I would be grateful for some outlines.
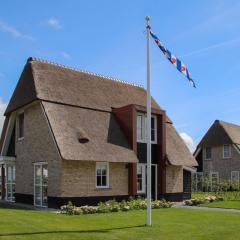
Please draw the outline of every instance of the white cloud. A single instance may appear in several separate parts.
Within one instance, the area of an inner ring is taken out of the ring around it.
[[[7,103],[4,103],[2,99],[0,97],[0,135],[1,133],[4,121],[4,119],[5,119],[3,115],[7,106]]]
[[[67,53],[63,51],[59,53],[61,54],[60,55],[67,60],[70,60],[71,58],[70,54]]]
[[[14,27],[9,25],[4,22],[0,21],[0,30],[4,32],[6,32],[10,34],[14,37],[19,38],[23,38],[29,40],[33,40],[33,37],[32,37],[28,35],[24,34],[18,30]]]
[[[193,140],[191,136],[184,132],[183,132],[181,133],[180,134],[181,138],[182,138],[189,149],[193,154],[194,149],[195,151],[196,145]]]
[[[50,17],[47,22],[49,27],[51,27],[58,30],[63,28],[62,27],[62,26],[59,20],[54,17]]]

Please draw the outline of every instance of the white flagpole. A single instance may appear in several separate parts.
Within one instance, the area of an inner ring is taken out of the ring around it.
[[[152,225],[151,212],[151,102],[150,83],[150,48],[149,44],[150,32],[150,24],[149,26],[150,21],[150,17],[148,16],[145,17],[147,23],[146,27],[147,33],[147,226],[151,226]]]

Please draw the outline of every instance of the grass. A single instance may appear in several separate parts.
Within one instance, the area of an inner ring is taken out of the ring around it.
[[[236,201],[232,200],[234,201],[222,201],[218,202],[206,203],[200,205],[200,206],[209,207],[223,208],[232,209],[240,209],[240,201]]]
[[[223,208],[232,209],[240,209],[240,192],[236,192],[228,192],[216,193],[216,194],[211,192],[209,193],[202,192],[192,193],[192,198],[201,198],[206,197],[211,195],[212,196],[214,195],[223,197],[224,199],[224,201],[220,201],[216,202],[208,203],[201,204],[200,206],[209,207]]]
[[[209,196],[220,196],[224,198],[224,200],[229,201],[240,201],[240,191],[234,191],[230,192],[230,191],[228,192],[215,192],[217,193],[213,192],[193,192],[192,194],[192,198],[203,198]]]
[[[153,222],[153,227],[145,227],[146,211],[136,211],[116,213],[74,216],[70,216],[53,213],[30,210],[16,209],[0,208],[0,239],[12,240],[12,239],[57,240],[55,239],[64,240],[82,239],[87,240],[92,239],[97,240],[102,239],[107,240],[111,239],[115,240],[122,239],[126,240],[143,239],[149,240],[153,239],[170,240],[198,240],[202,239],[215,240],[222,239],[227,240],[238,239],[240,235],[240,213],[233,213],[195,210],[189,209],[174,209],[176,208],[153,210],[152,216]]]

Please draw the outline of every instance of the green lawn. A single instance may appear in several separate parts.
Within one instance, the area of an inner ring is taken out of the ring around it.
[[[206,193],[201,192],[197,193],[192,193],[192,198],[201,198],[209,196],[214,196],[214,195],[223,197],[224,199],[224,201],[223,201],[208,203],[201,204],[200,206],[210,207],[225,208],[236,209],[240,209],[240,192],[231,192],[213,193]]]
[[[218,201],[220,202],[205,203],[200,205],[200,206],[211,207],[223,208],[234,209],[240,209],[240,201]]]
[[[129,240],[142,239],[155,240],[159,239],[164,240],[200,240],[198,239],[217,240],[222,239],[226,240],[239,239],[240,233],[240,213],[231,213],[208,211],[204,211],[188,209],[176,209],[172,208],[168,209],[153,210],[153,227],[144,227],[146,215],[145,211],[134,211],[117,213],[103,214],[72,216],[62,215],[54,213],[35,211],[31,210],[11,209],[6,208],[0,208],[0,239],[32,239],[36,240],[40,239],[63,240],[82,239],[86,240],[90,239],[95,240],[102,239],[107,240],[111,239],[116,240]]]
[[[235,200],[233,201],[237,200],[240,201],[240,191],[234,191],[230,192],[231,191],[227,192],[216,192],[218,193],[212,192],[193,192],[192,194],[192,198],[203,198],[209,196],[214,196],[223,197],[225,201],[230,201]]]

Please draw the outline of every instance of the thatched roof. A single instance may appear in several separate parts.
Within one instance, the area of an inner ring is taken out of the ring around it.
[[[192,154],[190,154],[189,150],[184,142],[175,129],[172,124],[168,123],[167,125],[166,123],[166,146],[167,158],[171,165],[177,165],[192,166],[196,166],[198,165],[195,159]]]
[[[114,108],[117,108],[130,104],[146,105],[146,93],[144,88],[123,82],[124,81],[117,81],[107,77],[69,68],[63,66],[42,61],[34,60],[30,59],[27,63],[21,76],[18,84],[7,108],[5,114],[7,114],[21,106],[35,99],[44,100],[76,106],[102,110],[105,111],[110,111]],[[158,104],[152,99],[152,107],[159,109]]]
[[[129,83],[90,73],[43,61],[30,58],[26,64],[17,86],[4,115],[9,116],[11,112],[23,106],[36,100],[41,100],[44,107],[57,144],[63,159],[78,160],[110,161],[133,162],[137,162],[137,157],[130,148],[128,143],[113,115],[112,109],[122,107],[131,104],[146,106],[146,92],[144,88]],[[167,118],[167,127],[166,132],[168,161],[174,165],[196,166],[196,162],[186,147],[183,141],[174,128],[169,118]],[[154,99],[152,99],[152,109],[161,109]]]
[[[83,160],[96,161],[119,162],[137,162],[136,156],[131,149],[116,120],[112,113],[87,109],[69,106],[67,105],[57,104],[46,102],[42,102],[55,138],[63,159],[70,160]],[[83,137],[89,140],[89,141],[80,142],[78,137]]]
[[[215,146],[225,144],[231,144],[233,143],[239,145],[240,143],[240,126],[235,124],[230,123],[218,120],[215,120],[215,121],[204,136],[198,145],[198,147]]]

